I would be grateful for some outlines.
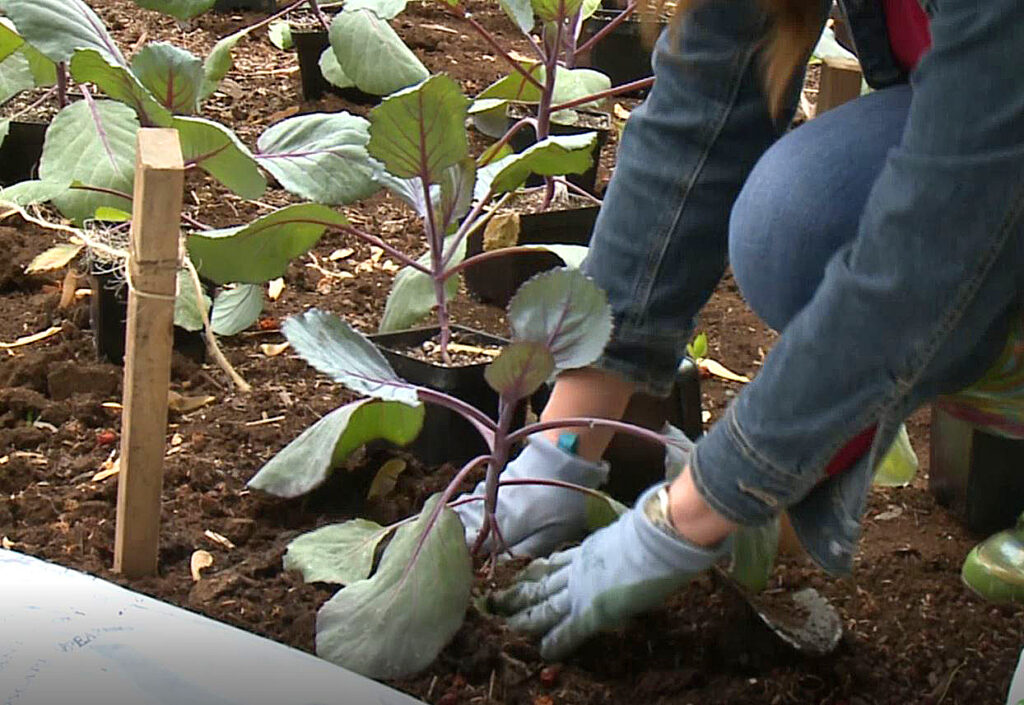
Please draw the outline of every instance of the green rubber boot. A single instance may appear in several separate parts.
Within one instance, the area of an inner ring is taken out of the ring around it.
[[[1018,519],[1015,527],[995,534],[977,545],[969,554],[963,565],[962,578],[967,587],[986,600],[995,603],[1024,602],[1024,513]]]

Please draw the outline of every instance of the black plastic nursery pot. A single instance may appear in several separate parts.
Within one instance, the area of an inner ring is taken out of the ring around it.
[[[216,0],[213,9],[216,12],[229,12],[239,10],[274,12],[277,6],[276,0]]]
[[[591,132],[597,132],[597,141],[594,149],[592,166],[586,171],[580,174],[570,174],[566,176],[567,181],[593,195],[597,195],[596,187],[598,167],[601,153],[613,128],[610,115],[604,112],[577,110],[580,120],[578,124],[569,125],[552,122],[549,129],[552,136],[576,135]],[[536,143],[536,136],[531,127],[525,127],[517,132],[508,143],[514,151],[521,152]],[[510,127],[528,114],[528,110],[522,105],[510,104],[507,111],[508,123]],[[544,183],[543,177],[533,174],[526,181],[526,187],[537,187]]]
[[[561,259],[549,252],[512,254],[495,258],[472,265],[464,270],[464,278],[468,291],[481,302],[504,307],[522,284],[531,277],[539,273],[563,265]],[[592,206],[565,210],[551,210],[539,213],[521,214],[519,218],[520,229],[518,239],[518,245],[548,244],[588,245],[598,214],[599,206]],[[479,231],[467,239],[467,258],[483,252],[483,232]]]
[[[384,355],[399,376],[412,383],[452,395],[486,413],[496,420],[498,411],[498,395],[487,383],[484,377],[486,363],[449,367],[413,357],[408,351],[438,336],[440,329],[437,325],[386,333],[381,333],[368,336]],[[427,465],[438,465],[447,462],[459,465],[489,451],[475,427],[458,414],[435,404],[427,404],[423,430],[407,449]],[[461,341],[478,345],[503,346],[508,344],[508,340],[454,324],[451,332],[460,334]],[[524,420],[521,415],[514,423],[518,426]]]
[[[99,359],[119,365],[124,363],[127,322],[127,306],[128,290],[123,278],[114,273],[109,266],[92,262],[90,266],[89,279],[92,292],[90,303],[90,326],[92,330],[95,350]],[[192,332],[174,326],[174,349],[197,362],[205,362],[206,348],[202,332]]]
[[[957,514],[971,533],[986,535],[1013,526],[1018,516],[1024,509],[1024,474],[1020,471],[1024,462],[1024,440],[1016,440],[996,435],[951,414],[937,403],[932,408],[930,436],[930,455],[929,488],[940,504],[948,507]]]
[[[641,22],[635,13],[614,28],[591,48],[589,59],[590,66],[608,75],[613,86],[621,85],[652,76],[651,58],[652,54],[650,46],[646,45],[641,30]],[[584,23],[583,36],[584,40],[593,36],[621,14],[621,9],[600,9]],[[657,31],[660,32],[666,23],[662,22]]]
[[[9,131],[0,148],[0,188],[23,181],[35,178],[42,152],[48,123],[40,123],[12,121],[9,125]]]
[[[302,94],[304,100],[318,100],[326,93],[333,93],[355,104],[372,105],[380,103],[381,96],[370,94],[353,87],[339,88],[330,83],[323,75],[320,69],[319,62],[323,53],[330,45],[328,32],[323,29],[313,29],[306,27],[300,27],[292,24],[291,33],[298,57]]]

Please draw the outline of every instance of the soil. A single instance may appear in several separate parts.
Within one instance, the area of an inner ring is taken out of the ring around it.
[[[283,341],[275,324],[288,315],[317,305],[368,331],[378,322],[395,267],[363,244],[328,234],[309,257],[292,262],[281,298],[269,303],[259,328],[223,341],[226,355],[255,389],[248,396],[234,392],[218,368],[175,355],[171,390],[190,399],[211,395],[213,403],[171,416],[165,465],[159,576],[128,581],[111,572],[117,479],[93,480],[118,444],[122,369],[95,360],[86,299],[58,309],[63,273],[27,276],[22,271],[32,257],[58,241],[56,234],[9,219],[0,224],[0,341],[6,342],[56,326],[60,332],[44,341],[0,352],[0,536],[5,546],[93,574],[298,648],[312,652],[316,609],[334,593],[330,585],[308,584],[282,568],[282,554],[290,539],[315,527],[359,515],[385,523],[407,516],[452,476],[452,467],[427,468],[400,450],[372,446],[318,491],[298,501],[272,501],[249,492],[244,485],[265,462],[317,418],[354,397],[320,376],[292,354],[266,355],[260,345]],[[852,578],[833,580],[798,556],[782,556],[770,588],[779,592],[813,586],[838,609],[846,632],[835,654],[809,659],[781,644],[735,593],[710,576],[697,579],[664,607],[592,641],[563,664],[544,664],[531,640],[512,633],[499,621],[472,607],[462,629],[433,665],[419,676],[391,684],[431,703],[582,704],[610,703],[819,704],[1001,703],[1024,638],[1024,609],[988,606],[961,587],[958,569],[976,541],[927,491],[928,410],[913,415],[908,428],[923,467],[910,487],[874,490],[866,517],[865,534]],[[294,111],[366,110],[334,96],[301,104],[294,55],[274,50],[262,32],[242,41],[229,84],[212,99],[208,114],[227,123],[250,145],[267,125]],[[395,22],[398,30],[432,71],[447,70],[469,91],[478,91],[500,75],[500,62],[484,60],[465,23],[436,6],[416,2]],[[740,373],[754,376],[776,336],[744,305],[733,278],[726,275],[705,310],[698,328],[709,335],[709,356]],[[252,19],[252,15],[206,15],[187,27],[123,0],[90,0],[125,48],[162,38],[204,53],[220,38]],[[188,186],[189,215],[220,228],[290,200],[283,190],[271,189],[259,203],[230,197],[197,177]],[[415,250],[419,235],[414,217],[384,196],[345,210],[354,223],[372,226],[397,247]],[[473,303],[463,293],[452,306],[455,322],[494,333],[506,333],[502,311]],[[703,381],[703,405],[713,424],[740,386],[711,377]],[[409,465],[385,498],[364,499],[379,465],[395,456]],[[507,38],[514,32],[497,5],[470,2],[476,19]],[[197,548],[211,552],[215,562],[197,583],[190,577],[189,558]],[[352,247],[350,256],[331,260],[331,252]]]

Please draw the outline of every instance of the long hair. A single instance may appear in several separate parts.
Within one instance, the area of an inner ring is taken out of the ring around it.
[[[766,41],[762,65],[764,89],[769,108],[773,116],[779,117],[791,79],[812,50],[818,38],[821,21],[820,12],[821,0],[758,0],[771,18],[771,29]],[[702,2],[723,2],[727,0],[676,0],[671,31],[678,32],[684,15]],[[641,13],[646,24],[659,16],[672,0],[640,0],[642,7]]]

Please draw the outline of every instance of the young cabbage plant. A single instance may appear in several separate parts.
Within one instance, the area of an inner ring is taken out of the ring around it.
[[[316,643],[319,656],[374,678],[400,678],[426,667],[457,631],[468,607],[473,574],[471,557],[462,524],[450,507],[460,486],[474,470],[487,466],[486,496],[462,498],[457,502],[484,501],[486,517],[475,546],[480,547],[497,524],[496,509],[502,474],[516,446],[532,434],[549,429],[605,426],[670,446],[675,441],[647,429],[604,419],[577,418],[511,427],[517,406],[556,373],[593,364],[605,347],[612,330],[611,312],[604,293],[577,269],[562,268],[538,275],[522,286],[507,309],[513,340],[487,368],[484,377],[500,397],[498,420],[456,398],[401,380],[373,344],[334,315],[315,310],[288,319],[282,329],[296,352],[317,369],[352,390],[370,397],[344,406],[325,416],[282,450],[250,480],[248,487],[283,497],[296,497],[319,486],[358,446],[378,438],[406,444],[419,432],[425,403],[442,405],[469,419],[485,440],[489,451],[463,465],[442,493],[430,498],[419,515],[387,527],[362,519],[324,527],[293,540],[285,557],[285,568],[301,570],[307,580],[345,584],[318,612]],[[589,515],[594,528],[614,520],[623,506],[598,491],[549,480],[515,480],[570,487],[587,494]],[[378,566],[373,570],[378,545],[390,536]],[[503,550],[498,533],[491,559]]]

